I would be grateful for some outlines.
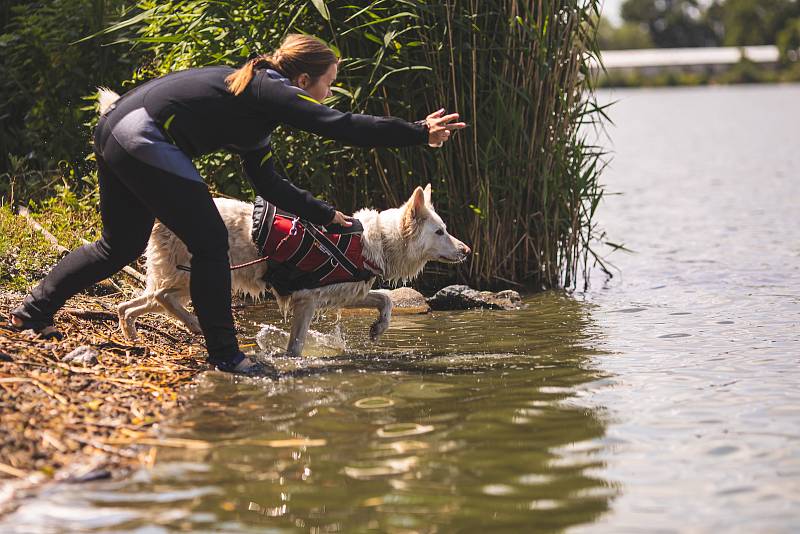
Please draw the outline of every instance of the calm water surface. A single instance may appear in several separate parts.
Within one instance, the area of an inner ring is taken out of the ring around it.
[[[320,333],[304,362],[276,361],[284,376],[277,381],[237,379],[209,372],[191,388],[188,410],[162,428],[163,437],[202,440],[205,448],[159,448],[157,465],[126,480],[52,489],[0,523],[2,531],[163,531],[376,532],[685,531],[791,532],[800,528],[800,225],[800,86],[748,87],[620,91],[601,95],[604,100],[619,99],[611,111],[614,161],[603,177],[610,192],[600,218],[612,239],[635,251],[608,257],[622,272],[606,283],[597,275],[590,291],[570,297],[553,292],[526,298],[526,308],[513,312],[457,312],[398,318],[378,345],[367,342],[368,319],[344,318],[337,327],[330,318],[314,326]],[[284,328],[272,309],[253,309],[246,342],[252,343],[261,322]],[[268,347],[284,342],[279,330],[261,339]]]

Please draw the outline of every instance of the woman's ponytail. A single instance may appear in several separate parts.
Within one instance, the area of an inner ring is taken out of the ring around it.
[[[225,79],[228,89],[235,95],[239,95],[247,88],[253,77],[256,68],[262,64],[282,74],[293,81],[301,74],[306,73],[314,80],[325,73],[331,65],[337,63],[338,59],[335,54],[325,43],[314,37],[301,34],[290,34],[284,40],[279,48],[270,54],[264,54],[252,59]]]
[[[237,70],[226,78],[225,81],[230,92],[237,96],[241,94],[249,84],[254,75],[255,66],[259,58],[255,58],[250,60],[242,67]]]

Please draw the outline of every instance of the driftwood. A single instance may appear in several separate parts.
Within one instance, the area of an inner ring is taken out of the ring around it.
[[[41,233],[46,240],[51,243],[56,250],[63,254],[69,253],[71,251],[59,243],[56,237],[52,234],[37,221],[32,216],[27,208],[20,206],[17,211],[20,216],[24,218],[31,227]],[[144,286],[147,277],[129,266],[124,266],[122,271]],[[122,291],[117,285],[110,281],[108,283],[118,291]],[[84,244],[90,243],[82,238]]]

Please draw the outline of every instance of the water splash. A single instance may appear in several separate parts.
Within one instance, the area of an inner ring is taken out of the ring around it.
[[[327,357],[340,355],[347,350],[347,344],[340,323],[336,323],[330,333],[324,333],[310,328],[303,351],[303,356],[314,357]],[[270,357],[279,357],[284,353],[289,340],[290,332],[272,324],[263,324],[256,336],[256,342],[261,350],[261,356]]]

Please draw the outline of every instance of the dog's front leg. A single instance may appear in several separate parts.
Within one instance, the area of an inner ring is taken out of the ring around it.
[[[292,310],[293,314],[290,337],[287,349],[287,355],[293,357],[297,357],[301,356],[306,336],[316,309],[316,303],[311,299],[297,298],[292,300]]]
[[[374,342],[388,329],[390,322],[393,305],[389,296],[383,291],[370,290],[363,300],[347,305],[346,308],[376,308],[379,313],[379,318],[370,326],[370,339]]]

